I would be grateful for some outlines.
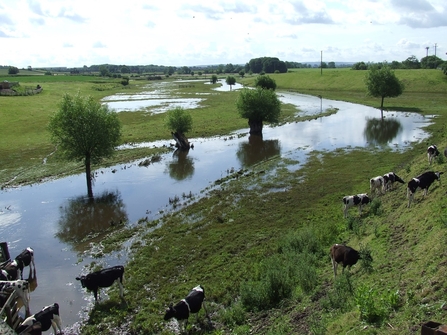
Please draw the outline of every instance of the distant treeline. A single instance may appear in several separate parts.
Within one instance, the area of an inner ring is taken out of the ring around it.
[[[393,69],[433,69],[442,68],[447,75],[447,72],[443,69],[447,69],[447,62],[436,56],[432,55],[424,57],[419,60],[416,56],[412,55],[405,60],[401,62],[397,61],[392,61],[391,63],[383,62],[376,63],[364,62],[358,62],[352,65],[352,69],[357,70],[368,70],[373,66],[380,67],[386,64]]]

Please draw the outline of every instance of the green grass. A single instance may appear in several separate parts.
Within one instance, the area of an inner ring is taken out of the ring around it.
[[[141,221],[136,227],[115,231],[102,241],[107,251],[121,248],[121,242],[134,236],[131,260],[126,266],[125,285],[126,303],[120,303],[116,287],[112,289],[111,299],[94,307],[82,334],[98,334],[119,329],[148,334],[171,334],[162,319],[164,309],[171,303],[183,298],[194,285],[204,285],[214,328],[207,327],[202,310],[197,324],[193,316],[190,334],[386,334],[419,334],[421,323],[431,320],[445,323],[447,313],[444,308],[446,303],[447,273],[445,243],[447,236],[447,214],[444,184],[434,183],[425,199],[419,191],[411,208],[406,208],[405,185],[400,184],[392,191],[382,196],[359,217],[355,209],[350,210],[351,219],[343,219],[341,197],[369,188],[369,178],[392,170],[406,181],[429,168],[425,153],[428,144],[435,143],[441,148],[447,147],[446,128],[447,105],[446,96],[447,78],[441,71],[427,70],[395,71],[406,84],[408,89],[401,97],[384,100],[389,109],[417,111],[425,115],[436,114],[435,123],[426,128],[432,135],[430,139],[404,152],[354,149],[331,152],[313,153],[303,168],[297,171],[287,169],[296,162],[275,158],[225,180],[218,188],[205,190],[201,199],[195,198],[176,213],[171,213],[156,222]],[[308,69],[274,76],[280,90],[289,90],[378,106],[378,99],[367,97],[362,80],[366,72],[345,70],[327,70]],[[207,100],[205,107],[193,111],[195,133],[191,136],[225,134],[237,127],[246,127],[246,121],[238,118],[232,109],[236,93],[225,92]],[[137,113],[123,113],[124,139],[149,140],[157,135],[164,139],[163,117]],[[373,262],[361,262],[334,281],[328,253],[331,244],[343,242],[373,257]],[[120,153],[115,162],[149,154],[145,149]],[[21,108],[15,117],[24,119],[16,127],[29,123],[30,113]],[[23,168],[22,155],[17,155],[16,164],[10,162],[11,170]],[[445,171],[445,159],[435,162],[431,169]],[[186,96],[203,89],[197,85],[181,91]],[[279,285],[283,288],[280,301],[275,301],[274,288]],[[90,93],[93,85],[71,83]],[[251,290],[243,305],[241,287]],[[26,133],[17,132],[17,140],[25,142]],[[259,302],[267,302],[269,308],[260,312]],[[286,105],[285,116],[293,114],[294,109]],[[36,130],[33,139],[46,137]],[[278,264],[287,273],[277,272]],[[28,160],[37,159],[29,152]],[[255,77],[243,79],[249,83]],[[30,173],[30,181],[37,176]],[[55,159],[53,165],[62,165]]]

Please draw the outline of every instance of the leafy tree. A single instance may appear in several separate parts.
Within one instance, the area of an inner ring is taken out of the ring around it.
[[[445,62],[441,64],[441,68],[444,74],[447,75],[447,62]]]
[[[437,69],[443,62],[443,60],[436,56],[432,55],[430,56],[429,56],[422,58],[420,62],[421,66],[421,68],[426,69]]]
[[[105,77],[105,76],[109,76],[109,70],[107,65],[101,65],[99,68],[99,70],[100,76]]]
[[[239,75],[243,78],[245,75],[245,71],[244,70],[240,70],[239,73]]]
[[[400,62],[396,61],[392,61],[390,65],[391,68],[394,69],[399,69],[403,66],[402,65]]]
[[[121,68],[120,72],[123,74],[130,73],[129,67],[125,65],[124,64]]]
[[[281,103],[273,89],[265,89],[258,87],[255,89],[250,89],[246,88],[241,90],[236,102],[236,107],[241,117],[248,119],[248,123],[250,127],[250,134],[262,134],[263,122],[276,123],[278,122],[281,109]]]
[[[171,130],[171,134],[176,141],[179,148],[184,149],[189,149],[190,145],[185,135],[192,127],[192,116],[182,107],[177,107],[172,109],[167,112],[166,120],[165,120],[167,128]]]
[[[227,86],[228,84],[230,87],[230,92],[232,88],[232,85],[236,84],[236,78],[233,76],[228,76],[226,79]]]
[[[216,83],[218,79],[217,75],[212,75],[211,79],[211,83],[214,84]]]
[[[380,69],[378,67],[374,66],[370,69],[366,76],[365,80],[368,92],[369,95],[375,97],[381,97],[381,116],[383,120],[383,103],[385,97],[396,97],[402,94],[404,88],[404,84],[396,77],[394,72],[388,65],[384,64]]]
[[[224,69],[224,72],[227,73],[234,73],[235,71],[234,72],[234,68],[233,64],[230,63],[226,65]]]
[[[255,83],[254,83],[256,87],[260,87],[264,89],[268,89],[275,90],[277,85],[276,84],[275,80],[271,78],[267,75],[260,75],[255,79]]]
[[[419,61],[416,57],[416,56],[413,55],[409,57],[404,61],[402,63],[404,67],[404,68],[409,69],[419,69],[421,66]]]
[[[84,161],[88,194],[89,198],[93,198],[92,183],[91,164],[99,163],[102,159],[112,156],[121,136],[121,124],[116,113],[109,109],[107,105],[103,105],[99,102],[94,100],[92,96],[82,97],[79,92],[74,97],[68,94],[65,94],[57,112],[51,116],[48,128],[51,134],[52,140],[58,147],[67,160]]]
[[[8,74],[12,75],[17,74],[19,73],[19,69],[18,68],[13,66],[9,66],[8,70]]]
[[[363,62],[358,62],[354,64],[353,63],[352,69],[355,70],[367,70],[368,68],[368,66],[362,61]]]
[[[328,64],[328,68],[336,68],[335,62],[331,61],[333,62],[329,62]]]

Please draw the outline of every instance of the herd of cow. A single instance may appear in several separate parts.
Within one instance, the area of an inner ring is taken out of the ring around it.
[[[392,189],[395,182],[406,183],[402,179],[393,172],[389,172],[382,176],[378,176],[370,179],[370,192],[371,196],[367,193],[345,196],[342,200],[344,205],[343,209],[344,217],[347,218],[349,208],[357,206],[360,214],[364,205],[368,204],[372,201],[372,197],[378,193],[383,194]],[[330,248],[330,253],[334,274],[336,276],[338,263],[342,263],[344,269],[357,263],[361,256],[358,251],[348,246],[340,244],[335,244]],[[443,172],[428,171],[410,180],[407,184],[407,193],[408,203],[407,207],[410,207],[414,197],[415,192],[420,188],[423,192],[424,197],[426,196],[429,188],[435,180],[440,181],[440,177]],[[430,145],[427,149],[427,155],[429,166],[433,161],[440,153],[436,145]],[[443,152],[447,157],[447,149]]]
[[[39,335],[44,331],[48,330],[52,327],[55,335],[58,329],[62,335],[62,324],[59,312],[59,305],[56,303],[45,307],[37,313],[31,315],[29,306],[30,296],[30,288],[29,281],[23,278],[23,269],[29,265],[31,278],[32,265],[35,271],[34,254],[34,250],[28,247],[19,254],[13,261],[9,261],[1,266],[0,277],[0,309],[3,307],[11,293],[15,292],[22,302],[25,308],[26,318],[21,322],[16,331],[20,335]],[[75,278],[80,281],[82,287],[93,292],[96,304],[99,298],[99,289],[112,286],[115,281],[119,284],[120,296],[123,300],[123,285],[124,267],[119,265],[89,273]],[[175,305],[171,304],[165,312],[164,320],[175,318],[180,321],[184,321],[184,326],[186,327],[190,313],[198,313],[202,306],[206,310],[204,302],[205,296],[205,292],[203,287],[200,285],[193,288],[187,296]],[[209,320],[207,311],[206,315]]]

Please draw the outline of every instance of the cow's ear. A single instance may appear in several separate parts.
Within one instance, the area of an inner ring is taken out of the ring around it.
[[[81,278],[79,277],[74,278],[77,280],[81,280]]]

